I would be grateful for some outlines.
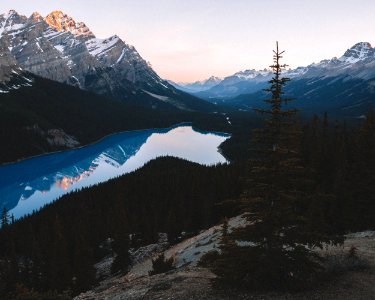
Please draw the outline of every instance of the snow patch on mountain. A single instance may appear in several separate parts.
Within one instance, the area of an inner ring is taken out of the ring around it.
[[[149,92],[145,90],[143,90],[144,92],[157,99],[163,101],[168,101],[171,99],[168,97],[159,95]]]
[[[87,41],[86,40],[86,45],[89,52],[92,56],[97,56],[99,57],[104,55],[114,47],[120,40],[120,38],[116,35],[113,36],[107,39],[102,39],[94,38]],[[122,56],[124,55],[122,52]]]

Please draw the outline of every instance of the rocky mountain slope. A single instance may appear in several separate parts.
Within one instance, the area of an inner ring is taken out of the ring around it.
[[[0,94],[8,93],[12,90],[18,89],[24,86],[31,86],[32,80],[27,74],[23,72],[19,66],[18,66],[16,61],[7,47],[0,43]]]
[[[328,111],[339,115],[352,116],[358,117],[365,113],[369,106],[375,105],[374,99],[375,91],[375,49],[368,43],[362,42],[356,44],[345,52],[341,57],[324,60],[318,63],[313,63],[306,67],[302,67],[285,71],[284,75],[293,79],[286,87],[287,95],[302,101],[297,104],[298,108],[311,112],[317,112]],[[268,85],[268,81],[272,76],[270,70],[266,69],[261,71],[247,70],[225,78],[222,82],[208,90],[194,94],[215,103],[222,103],[247,109],[263,105],[261,100],[265,98],[265,94],[262,90]]]
[[[29,17],[23,16],[12,10],[7,13],[0,15],[0,44],[3,49],[8,49],[11,55],[7,54],[12,63],[16,62],[22,69],[42,77],[79,87],[99,94],[103,94],[129,103],[133,103],[155,108],[195,110],[210,110],[212,106],[196,98],[177,90],[167,82],[160,78],[151,67],[139,54],[133,46],[127,44],[116,35],[103,39],[97,38],[84,23],[75,21],[67,15],[60,11],[54,11],[43,18],[37,11]]]

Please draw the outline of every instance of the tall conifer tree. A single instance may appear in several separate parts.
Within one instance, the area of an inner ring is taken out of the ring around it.
[[[300,129],[295,118],[297,110],[286,107],[291,100],[283,96],[283,88],[290,79],[282,76],[282,72],[287,66],[280,63],[284,51],[280,52],[277,44],[273,55],[274,62],[271,66],[274,75],[266,92],[270,93],[271,97],[265,100],[268,107],[255,110],[265,116],[265,127],[254,132],[253,146],[248,164],[248,169],[246,179],[246,188],[239,201],[247,220],[247,226],[237,229],[223,240],[221,248],[222,254],[216,262],[213,269],[219,277],[218,282],[238,285],[243,288],[252,289],[280,289],[301,288],[310,282],[314,274],[320,267],[318,255],[313,251],[313,247],[322,247],[324,242],[330,242],[331,238],[312,228],[305,216],[307,207],[317,197],[322,197],[316,191],[316,187],[302,164],[300,150],[301,138]]]

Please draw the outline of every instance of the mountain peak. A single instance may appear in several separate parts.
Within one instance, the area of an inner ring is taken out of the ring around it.
[[[206,85],[213,84],[211,85],[216,84],[217,84],[222,81],[222,79],[218,77],[214,76],[212,76],[210,77],[201,83]]]
[[[212,76],[214,75],[210,76],[207,80],[221,80],[221,78],[216,76]]]
[[[18,12],[13,9],[10,10],[6,13],[0,14],[0,17],[2,17],[6,19],[9,19],[13,17],[19,16]]]
[[[9,10],[8,14],[7,12],[8,17],[9,17],[13,15],[18,15],[18,12],[13,9]]]
[[[356,43],[351,49],[372,49],[372,45],[368,42],[358,42],[360,43]]]
[[[69,32],[78,37],[91,38],[95,37],[88,27],[82,22],[77,22],[72,18],[66,14],[59,10],[56,10],[47,15],[44,20],[47,24],[55,29],[60,32]]]
[[[369,42],[360,42],[358,43],[357,43],[345,52],[343,56],[339,60],[344,61],[350,63],[355,63],[359,61],[363,60],[369,57],[373,57],[374,55],[374,49]]]
[[[30,17],[29,19],[36,22],[39,22],[43,20],[43,17],[37,12],[33,12],[33,13]]]

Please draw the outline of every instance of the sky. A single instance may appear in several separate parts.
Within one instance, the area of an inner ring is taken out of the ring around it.
[[[206,79],[211,76],[225,77],[245,69],[264,69],[272,63],[272,50],[277,39],[281,48],[285,51],[284,62],[293,67],[304,66],[324,59],[341,56],[349,48],[358,42],[369,42],[375,45],[375,0],[196,0],[0,0],[0,13],[14,9],[21,14],[29,16],[32,12],[37,11],[44,16],[54,10],[61,10],[78,21],[83,21],[94,33],[99,38],[105,38],[115,34],[119,35],[125,42],[134,46],[145,60],[150,62],[155,71],[163,78],[179,82],[189,82]]]

